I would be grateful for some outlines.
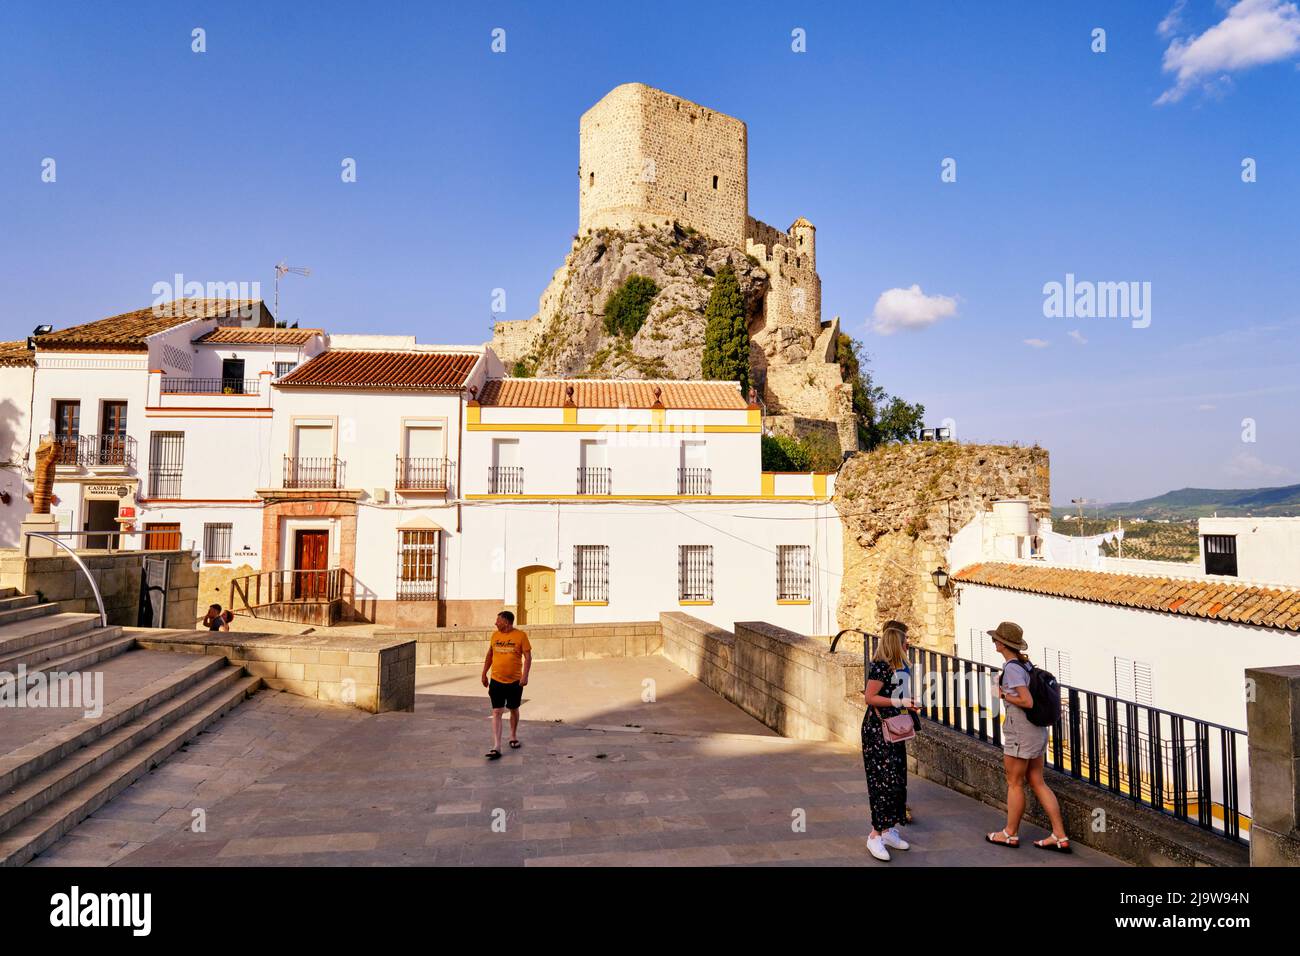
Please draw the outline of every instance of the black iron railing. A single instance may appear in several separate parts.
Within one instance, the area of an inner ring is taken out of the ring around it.
[[[489,494],[521,494],[523,490],[523,468],[516,466],[489,466]]]
[[[1061,684],[1062,719],[1050,729],[1046,764],[1062,773],[1233,840],[1244,841],[1240,780],[1248,779],[1245,731],[1096,692]],[[999,747],[1004,707],[994,690],[1002,668],[922,648],[908,647],[913,695],[918,698],[922,717]],[[878,636],[864,633],[865,654],[869,660]],[[841,631],[832,642],[833,650],[845,631]]]
[[[285,456],[284,462],[283,488],[316,489],[331,489],[343,487],[344,471],[345,462],[337,457],[319,457],[297,458]]]
[[[578,467],[577,472],[577,493],[581,495],[609,495],[612,482],[612,469],[605,467]]]
[[[136,440],[130,436],[100,435],[84,435],[74,436],[56,435],[53,439],[56,445],[56,464],[86,467],[115,466],[134,468],[136,464]],[[42,436],[42,441],[51,436]]]
[[[690,467],[690,468],[678,468],[678,494],[687,495],[711,495],[711,468]]]
[[[260,379],[219,378],[200,378],[169,376],[163,376],[161,382],[161,394],[221,394],[258,395],[260,391]]]
[[[332,603],[342,599],[350,575],[344,568],[315,570],[284,569],[259,572],[231,579],[228,607],[235,612],[246,611],[255,613],[257,609],[278,604],[293,603]]]
[[[398,457],[397,461],[395,487],[400,491],[446,491],[450,488],[451,460],[444,458],[406,458]]]

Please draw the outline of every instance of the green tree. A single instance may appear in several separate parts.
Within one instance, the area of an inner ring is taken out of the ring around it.
[[[636,334],[642,326],[659,291],[654,281],[641,275],[633,274],[627,278],[621,286],[609,295],[605,303],[604,326],[607,334],[630,338]]]
[[[915,441],[924,421],[925,407],[921,404],[909,403],[897,396],[890,396],[884,388],[874,383],[867,367],[868,361],[861,342],[841,332],[837,344],[837,360],[841,368],[843,380],[851,383],[853,408],[856,416],[859,443],[866,451],[890,442]]]
[[[702,358],[702,374],[705,379],[738,381],[743,395],[749,390],[749,340],[743,297],[734,271],[726,267],[717,273],[705,312],[706,327],[704,348]]]

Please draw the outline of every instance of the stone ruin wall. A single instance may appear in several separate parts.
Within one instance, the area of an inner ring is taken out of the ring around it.
[[[979,512],[990,510],[994,499],[1028,498],[1032,512],[1040,517],[1050,517],[1050,463],[1046,449],[928,442],[886,446],[848,459],[836,480],[834,502],[843,523],[844,566],[839,609],[839,627],[857,627],[876,634],[885,620],[896,619],[907,624],[914,643],[951,654],[955,637],[952,595],[938,592],[930,575],[936,567],[945,567],[950,538]]]
[[[614,89],[583,115],[580,122],[580,234],[600,227],[626,230],[642,223],[674,221],[741,249],[744,245],[748,205],[747,170],[747,132],[744,122],[642,84],[625,84]]]

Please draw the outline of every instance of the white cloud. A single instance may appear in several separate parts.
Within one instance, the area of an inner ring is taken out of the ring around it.
[[[1231,478],[1242,480],[1285,480],[1293,476],[1294,472],[1289,468],[1279,465],[1273,465],[1265,462],[1244,448],[1225,463],[1224,472]]]
[[[1180,32],[1183,27],[1181,15],[1186,5],[1186,0],[1179,0],[1157,27],[1158,35],[1166,38]]]
[[[1163,56],[1163,72],[1175,74],[1175,85],[1166,91],[1155,101],[1156,105],[1177,102],[1198,85],[1213,94],[1221,95],[1232,85],[1228,73],[1264,64],[1286,60],[1300,53],[1300,10],[1296,3],[1285,0],[1238,0],[1228,11],[1224,19],[1197,36],[1173,37]],[[1162,20],[1157,32],[1164,36],[1180,30],[1181,3]]]
[[[1088,341],[1077,328],[1076,330],[1071,330],[1066,334],[1077,344],[1082,345],[1086,345]]]
[[[1029,338],[1023,340],[1024,344],[1037,349],[1046,348],[1051,344],[1048,341],[1037,338]]]
[[[894,288],[881,293],[873,309],[872,328],[877,334],[888,335],[901,330],[925,328],[943,319],[955,316],[957,312],[957,302],[956,298],[940,295],[926,295],[916,283],[908,288]]]
[[[1199,404],[1196,410],[1204,412],[1216,410],[1216,406],[1213,404]]]

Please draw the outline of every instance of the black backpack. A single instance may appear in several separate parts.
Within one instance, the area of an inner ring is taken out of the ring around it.
[[[1026,670],[1028,677],[1028,688],[1033,701],[1032,706],[1024,711],[1029,722],[1035,726],[1050,727],[1058,723],[1061,718],[1060,686],[1056,677],[1047,670],[1035,667],[1027,661],[1014,661],[1008,663],[1018,663]]]

